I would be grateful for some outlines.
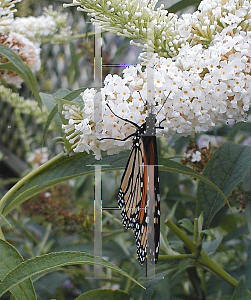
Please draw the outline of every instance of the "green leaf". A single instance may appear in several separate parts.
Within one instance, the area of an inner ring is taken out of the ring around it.
[[[36,174],[26,182],[15,192],[10,195],[6,203],[3,211],[3,215],[7,215],[12,210],[28,199],[44,190],[64,181],[84,175],[94,173],[94,167],[89,166],[97,164],[97,160],[92,156],[88,155],[85,153],[80,153],[70,156],[66,156],[62,157],[52,164],[47,167],[44,165],[40,166],[41,170],[36,169]],[[216,188],[219,193],[221,193],[220,189],[209,181],[209,180],[191,169],[168,159],[162,158],[161,163],[167,165],[160,167],[165,170],[178,173],[182,173],[196,177],[197,177],[209,184],[214,188]],[[103,165],[111,165],[108,167],[103,166],[101,170],[112,170],[125,167],[128,157],[128,152],[124,152],[117,155],[103,155],[103,159],[99,163]]]
[[[251,234],[251,205],[250,201],[246,204],[245,209],[245,215],[247,220],[247,224],[250,236]]]
[[[188,232],[193,233],[194,229],[192,222],[188,219],[187,218],[183,218],[183,219],[179,221],[179,224],[188,231]]]
[[[9,48],[7,46],[0,44],[0,54],[1,54],[6,57],[9,61],[9,63],[3,64],[1,66],[2,71],[4,69],[13,71],[19,75],[26,83],[32,92],[40,107],[41,109],[42,105],[41,99],[39,95],[39,90],[37,81],[34,75],[26,63],[15,53]]]
[[[214,239],[215,239],[215,235],[214,234],[211,230],[207,229],[203,230],[202,230],[199,232],[203,235],[201,236],[207,235]]]
[[[46,135],[50,125],[52,121],[58,112],[58,105],[56,105],[50,113],[50,115],[49,115],[44,128],[42,142],[42,147],[44,144]]]
[[[5,63],[0,63],[0,70],[6,70],[17,73],[18,74],[20,72],[18,68],[16,67],[15,66],[13,63],[9,62]]]
[[[100,265],[115,271],[122,275],[126,277],[144,289],[144,286],[142,285],[127,273],[121,269],[105,260],[98,257],[81,252],[69,251],[63,252],[56,252],[43,255],[32,258],[20,264],[14,269],[9,273],[6,276],[2,281],[0,285],[0,297],[7,291],[18,284],[22,282],[29,277],[47,272],[52,272],[61,267],[69,265],[83,264],[92,265]]]
[[[232,297],[231,300],[250,300],[250,296],[246,287],[245,282],[243,278],[241,278],[237,287],[236,288]]]
[[[144,284],[146,288],[143,292],[143,296],[142,299],[147,300],[154,299],[156,298],[152,298],[153,293],[156,292],[159,287],[161,287],[161,283],[164,282],[166,287],[167,282],[163,280],[166,278],[164,277],[169,277],[169,275],[174,271],[169,269],[163,272],[159,273],[154,277],[148,277],[150,278],[145,277],[145,282]],[[164,299],[169,299],[170,294],[168,290],[166,290],[165,293],[166,298]],[[142,279],[143,281],[143,278]]]
[[[72,101],[80,106],[84,104],[81,96],[79,95],[87,88],[81,88],[72,92],[68,90],[62,89],[53,94],[40,93],[40,95],[44,104],[47,108],[50,113],[50,114],[45,125],[42,142],[44,143],[45,137],[52,120],[54,120],[61,136],[63,138],[64,134],[62,130],[62,119],[61,117],[61,122],[58,114],[58,107],[57,100],[54,98],[60,96],[65,100]],[[68,144],[68,140],[65,140],[66,145]],[[68,145],[67,149],[69,148],[70,150],[70,146]],[[65,119],[64,118],[65,124],[67,123]],[[69,104],[71,104],[70,101]]]
[[[13,269],[21,263],[23,262],[23,258],[22,257],[16,249],[12,245],[7,242],[3,240],[0,240],[0,280],[2,281],[5,276]],[[37,299],[31,279],[28,276],[25,280],[20,283],[17,283],[16,285],[9,289],[12,294],[15,298],[17,300],[33,300]]]
[[[189,268],[191,260],[192,262],[191,258],[187,258],[189,259],[184,259],[180,261],[178,267],[178,271],[173,275],[175,276],[179,274],[179,273],[183,273],[187,268]]]
[[[97,290],[94,290],[86,292],[81,295],[74,300],[118,300],[116,299],[124,300],[128,300],[130,299],[130,295],[124,291],[118,290],[113,291],[113,290],[106,289],[102,290],[101,289]]]
[[[197,7],[201,1],[202,0],[182,0],[184,1],[180,1],[169,7],[168,8],[168,12],[177,13],[178,11],[182,11],[186,8],[190,6],[195,6]]]
[[[251,241],[249,240],[247,245],[246,246],[247,252],[246,250],[247,254],[247,258],[246,259],[244,268],[241,268],[241,271],[243,275],[244,275],[246,279],[250,279],[251,277]],[[249,280],[247,280],[246,285],[247,288],[250,289],[251,289],[251,281]]]
[[[73,42],[70,42],[69,44],[70,48],[71,60],[71,66],[73,69],[75,73],[74,75],[73,82],[75,82],[79,76],[80,72],[79,68],[78,59],[76,53],[76,48]]]
[[[12,226],[8,220],[1,214],[0,215],[0,227],[3,227],[4,225],[9,227],[13,227]]]
[[[54,110],[57,105],[57,101],[54,99],[53,95],[44,93],[41,92],[40,95],[43,103],[46,107],[50,114],[51,114],[53,110]],[[62,124],[60,119],[59,114],[55,114],[53,119],[55,122],[58,130],[61,137],[65,136],[64,135],[62,128]]]
[[[247,192],[249,192],[251,189],[251,169],[249,169],[244,178],[241,184],[242,189]]]
[[[202,247],[202,248],[208,255],[212,255],[217,249],[221,243],[223,236],[219,234],[216,238],[210,241],[207,241],[203,242]]]
[[[211,186],[211,188],[216,190],[224,199],[224,200],[228,205],[228,201],[221,189],[206,177],[198,173],[192,169],[181,164],[166,158],[161,157],[159,158],[160,170],[165,170],[171,172],[177,173],[181,173],[187,175],[198,178],[199,179],[210,186]]]
[[[80,176],[94,173],[94,167],[89,165],[94,165],[99,163],[94,157],[85,153],[80,153],[75,155],[69,156],[64,156],[59,159],[54,163],[44,169],[43,165],[41,173],[37,168],[36,171],[38,173],[26,182],[17,191],[10,195],[4,208],[3,215],[6,215],[12,210],[28,199],[37,194],[48,188],[67,180]],[[120,168],[124,168],[129,154],[125,152],[118,155],[109,156],[104,154],[102,161],[100,161],[100,165],[110,165],[110,167],[102,167],[102,170],[111,170]]]
[[[67,96],[68,94],[72,93],[70,90],[66,89],[60,89],[53,94],[54,99],[56,97],[63,98]]]
[[[69,93],[63,97],[62,98],[69,101],[73,101],[80,96],[81,93],[83,92],[88,88],[84,87],[82,88],[80,88]],[[83,101],[81,97],[82,103]]]
[[[198,220],[198,231],[199,235],[200,235],[203,229],[204,217],[204,213],[203,212],[199,215]]]
[[[239,145],[231,142],[226,142],[217,149],[206,166],[203,172],[203,176],[207,178],[212,182],[228,197],[236,186],[239,183],[243,180],[251,165],[251,147]],[[208,228],[212,220],[216,214],[223,206],[225,202],[219,192],[204,183],[205,182],[200,181],[197,193],[197,212],[198,216],[204,210],[204,224],[205,228]]]

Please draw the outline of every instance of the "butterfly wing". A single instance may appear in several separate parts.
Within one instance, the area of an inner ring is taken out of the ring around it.
[[[133,140],[133,144],[127,163],[126,167],[121,180],[121,184],[118,196],[119,195],[118,204],[121,209],[122,221],[123,224],[126,229],[134,229],[136,221],[141,210],[140,206],[144,204],[147,192],[147,183],[146,179],[144,175],[146,171],[146,162],[144,148],[143,143],[141,137],[135,136]]]
[[[157,145],[155,136],[151,137],[138,136],[136,135],[133,141],[133,145],[129,157],[121,182],[118,204],[121,209],[122,222],[126,229],[133,229],[135,236],[137,248],[137,253],[140,264],[143,264],[147,253],[147,234],[153,235],[152,240],[154,241],[154,245],[150,249],[149,257],[152,264],[156,263],[158,258],[159,246],[160,222],[160,207],[159,184],[158,168]],[[154,165],[154,185],[155,201],[152,208],[154,211],[154,229],[149,227],[149,233],[147,233],[147,211],[146,207],[147,203],[147,184],[148,180],[147,173],[147,165],[151,164]]]
[[[148,204],[150,212],[149,214],[154,218],[154,221],[149,220],[148,226],[149,228],[147,236],[148,242],[148,247],[147,256],[152,264],[156,264],[158,259],[159,252],[160,228],[160,200],[159,177],[158,164],[157,143],[156,136],[145,136],[143,137],[146,159],[147,163],[149,167],[149,172],[148,177],[152,176],[153,178],[154,188],[153,195],[151,200]],[[153,229],[154,226],[154,231]]]

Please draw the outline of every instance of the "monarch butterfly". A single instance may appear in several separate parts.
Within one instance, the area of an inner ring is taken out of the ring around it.
[[[118,205],[121,210],[122,222],[126,229],[133,229],[135,237],[137,249],[137,254],[138,260],[141,265],[144,263],[146,257],[149,257],[151,263],[156,264],[158,259],[160,239],[160,202],[159,179],[158,165],[157,144],[155,130],[157,128],[163,129],[159,123],[159,127],[155,127],[156,121],[155,116],[152,112],[152,108],[144,123],[140,126],[129,120],[122,118],[114,113],[107,103],[108,107],[115,116],[133,125],[137,128],[136,132],[126,137],[123,141],[127,140],[128,138],[133,137],[133,143],[125,169],[125,170],[122,176],[121,183],[118,195]],[[149,218],[147,214],[147,186],[149,180],[148,177],[148,165],[152,165],[154,170],[154,207],[148,209],[152,209],[154,217],[154,228],[146,225],[149,223]],[[154,245],[147,252],[147,240],[154,241]],[[153,123],[153,130],[151,130],[149,135],[149,124]],[[121,140],[115,138],[113,140]]]
[[[158,166],[157,143],[155,134],[147,136],[147,120],[135,131],[133,139],[133,143],[125,170],[122,176],[119,192],[118,204],[121,209],[122,223],[126,229],[133,229],[136,242],[138,259],[140,264],[144,263],[146,256],[149,257],[151,263],[156,264],[158,259],[159,249],[160,225],[160,203],[159,180]],[[154,209],[154,229],[150,226],[147,228],[149,222],[147,212],[147,203],[148,165],[154,165],[154,187],[155,207],[153,208],[149,207],[148,209]],[[153,234],[152,240],[154,241],[154,249],[148,249],[151,251],[147,251],[147,239],[151,240],[149,236]],[[151,114],[146,118],[152,118]]]

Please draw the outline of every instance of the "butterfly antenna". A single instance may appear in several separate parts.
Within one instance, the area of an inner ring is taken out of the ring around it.
[[[137,128],[139,128],[139,125],[132,121],[121,117],[119,116],[115,113],[113,111],[107,102],[106,104],[112,113],[113,115],[122,120],[131,124]]]
[[[147,104],[147,102],[145,102],[139,90],[138,93],[139,93],[141,98],[143,100],[145,107]]]
[[[139,93],[141,98],[143,101],[145,106],[147,107],[147,101],[144,101],[144,100],[139,90],[138,93]],[[153,114],[153,105],[151,105],[151,109],[150,114]]]
[[[165,104],[171,92],[170,91],[166,98],[161,107],[157,113],[156,115],[158,115],[161,110]],[[139,90],[138,93],[139,93],[141,98],[143,101],[145,105],[146,107],[147,105],[147,101],[145,102]],[[153,105],[151,105],[151,115],[153,112]]]
[[[157,113],[157,116],[165,104],[171,92],[169,92],[168,96],[166,98],[161,107]]]

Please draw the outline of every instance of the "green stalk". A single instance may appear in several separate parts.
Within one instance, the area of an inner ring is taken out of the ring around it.
[[[3,235],[2,228],[0,226],[0,238],[1,240],[5,240],[4,233]]]
[[[21,188],[22,185],[47,168],[59,160],[64,154],[64,152],[62,152],[56,156],[45,163],[34,170],[32,171],[20,180],[4,195],[0,201],[0,214],[2,213],[4,206],[4,205],[10,196],[20,188]]]
[[[221,278],[227,282],[231,285],[236,288],[238,284],[238,281],[229,274],[217,264],[202,250],[200,254],[200,258],[198,260],[200,263],[208,268],[213,272],[219,276]],[[249,292],[250,293],[251,295],[251,292]]]
[[[131,288],[131,285],[132,281],[128,278],[126,282],[126,284],[124,290],[125,292],[129,293]],[[129,274],[132,278],[134,271],[133,267]]]
[[[195,218],[194,221],[194,232],[193,243],[196,245],[198,245],[198,218]]]
[[[196,256],[199,254],[197,261],[202,265],[208,268],[209,269],[221,278],[227,282],[234,287],[237,287],[238,283],[239,282],[224,270],[217,264],[206,254],[204,250],[201,250],[198,254],[199,248],[199,247],[194,244],[183,231],[176,226],[169,218],[165,223],[183,242],[192,253]],[[248,291],[250,295],[251,295],[251,291]]]
[[[53,224],[49,223],[46,228],[46,231],[44,236],[42,240],[38,246],[38,250],[37,251],[36,256],[41,256],[39,255],[45,254],[44,249],[45,246],[49,238],[51,232],[52,226],[52,225]]]
[[[183,242],[193,254],[197,255],[197,251],[198,251],[196,246],[188,237],[185,232],[184,232],[180,229],[169,219],[167,219],[165,223]]]
[[[176,260],[183,259],[192,258],[196,258],[194,254],[181,254],[179,255],[159,255],[158,259],[161,260]]]

